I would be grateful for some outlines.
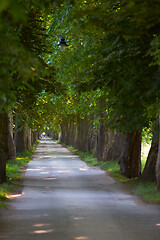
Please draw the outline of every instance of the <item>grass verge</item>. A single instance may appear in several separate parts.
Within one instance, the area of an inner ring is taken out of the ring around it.
[[[147,203],[156,204],[160,204],[160,194],[157,190],[157,188],[156,183],[150,182],[141,182],[140,180],[133,178],[135,179],[129,179],[121,174],[120,171],[120,167],[117,161],[99,162],[98,163],[97,158],[93,157],[93,155],[88,153],[80,152],[72,147],[73,146],[67,146],[68,149],[72,152],[78,154],[81,158],[82,160],[86,162],[88,166],[101,166],[101,168],[107,172],[113,177],[117,180],[121,182],[125,182],[129,188],[131,193],[133,194],[141,197],[141,199]],[[143,169],[145,164],[146,158],[142,157],[142,171]]]
[[[14,192],[20,185],[20,181],[22,178],[21,174],[24,172],[27,164],[32,158],[32,155],[35,150],[36,144],[37,146],[38,140],[34,145],[29,148],[29,150],[23,153],[18,154],[16,158],[16,160],[9,160],[7,163],[6,168],[7,182],[3,184],[0,185],[0,207],[6,208],[5,202],[6,201],[8,200],[8,195]]]
[[[147,203],[156,204],[160,204],[160,192],[157,191],[157,188],[156,183],[152,182],[142,182],[138,180],[139,181],[135,182],[133,180],[133,184],[131,181],[131,193],[135,195],[139,196]]]

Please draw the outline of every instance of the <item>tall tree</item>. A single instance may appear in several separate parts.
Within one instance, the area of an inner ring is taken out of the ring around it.
[[[15,0],[13,5],[13,1],[7,1],[6,4],[0,3],[0,32],[1,36],[0,43],[0,59],[1,57],[0,66],[0,105],[1,123],[4,127],[1,131],[1,141],[4,137],[3,145],[0,149],[0,160],[2,167],[0,173],[1,182],[6,181],[5,172],[5,163],[7,159],[6,149],[8,145],[5,140],[8,133],[8,124],[7,126],[5,116],[9,116],[6,114],[11,111],[18,101],[18,105],[24,106],[26,102],[22,104],[25,94],[28,99],[28,104],[30,104],[37,98],[39,93],[52,85],[51,89],[53,89],[53,85],[48,76],[53,76],[53,72],[40,60],[40,54],[47,50],[46,43],[46,33],[45,35],[46,26],[44,22],[45,14],[42,13],[42,10],[47,11],[43,8],[47,6],[50,1],[38,1],[34,4],[33,1],[23,1]],[[29,99],[29,94],[30,92],[31,99]]]
[[[56,63],[57,67],[57,79],[66,83],[71,88],[76,89],[78,93],[95,89],[103,90],[106,100],[106,106],[102,109],[107,112],[105,123],[109,128],[115,129],[129,134],[137,132],[139,138],[138,142],[141,141],[140,133],[142,128],[149,125],[150,121],[157,116],[158,110],[157,100],[159,99],[158,73],[158,69],[156,65],[151,63],[155,60],[151,54],[151,43],[155,35],[158,34],[159,25],[158,14],[159,5],[157,0],[145,2],[144,0],[137,1],[133,0],[117,2],[111,0],[109,1],[80,1],[63,3],[63,6],[55,9],[52,16],[52,24],[48,31],[52,40],[56,41],[54,36],[61,34],[66,37],[68,36],[72,47],[68,48],[67,53],[58,53],[55,48],[55,55],[48,56],[48,62],[52,64]],[[131,167],[130,163],[133,167],[133,173],[135,167],[133,163],[136,158],[132,159],[135,154],[128,154],[130,161],[126,161],[126,169]],[[140,174],[140,147],[138,147],[138,163],[136,176]],[[134,141],[129,142],[134,144]],[[130,176],[133,176],[131,172]]]

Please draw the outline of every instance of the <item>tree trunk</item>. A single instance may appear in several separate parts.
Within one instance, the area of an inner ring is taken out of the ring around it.
[[[147,181],[145,180],[150,181],[156,181],[156,165],[158,153],[158,142],[154,142],[152,141],[151,147],[148,155],[145,167],[142,174],[141,179]]]
[[[25,131],[26,131],[25,135],[26,139],[25,138],[26,145],[26,149],[27,151],[32,144],[32,133],[30,132],[32,132],[30,128],[27,126],[25,126]]]
[[[158,120],[157,123],[154,127],[153,130],[153,134],[151,147],[148,155],[145,167],[142,174],[141,179],[147,181],[145,180],[150,181],[156,181],[156,165],[158,153],[158,133],[157,135],[158,129]]]
[[[6,163],[8,155],[8,114],[6,113],[0,113],[0,184],[4,183],[5,181],[6,183]]]
[[[98,160],[98,161],[102,161],[104,150],[104,149],[105,143],[104,145],[106,131],[104,125],[104,121],[105,115],[103,111],[103,104],[105,100],[106,99],[100,99],[99,102],[99,122],[97,134],[97,139],[96,152],[96,156]]]
[[[124,140],[125,140],[125,136],[124,135],[119,133],[115,131],[110,131],[112,130],[108,129],[106,130],[105,131],[104,145],[103,152],[102,161],[108,161],[119,160],[120,156],[122,155]]]
[[[91,114],[89,117],[89,126],[88,141],[88,151],[91,153],[96,154],[97,138],[97,129],[94,128],[93,119],[94,121],[94,114]]]
[[[159,135],[159,139],[158,150],[158,154],[156,166],[156,173],[157,187],[157,188],[160,193],[160,133]],[[159,131],[160,129],[160,114],[159,116]]]
[[[77,150],[79,146],[79,132],[80,120],[79,115],[76,120],[75,131],[74,141],[74,145],[73,145]]]
[[[73,147],[74,143],[75,131],[75,126],[73,121],[69,123],[69,134],[68,145],[72,145]]]
[[[26,126],[21,127],[17,126],[16,125],[15,137],[15,141],[16,149],[17,153],[19,153],[27,151],[28,149],[31,145],[31,129],[30,129]]]
[[[34,131],[31,131],[31,145],[33,145],[38,139],[38,133]]]
[[[123,150],[123,154],[120,161],[119,162],[120,166],[120,170],[122,174],[129,178],[139,177],[141,173],[141,132],[131,132],[133,133],[128,133],[126,136],[126,141],[125,139]]]
[[[8,126],[9,130],[8,137],[8,159],[16,160],[16,149],[15,144],[13,138],[13,120],[12,115],[10,112],[8,115]]]
[[[76,137],[78,137],[77,141],[78,139],[78,145],[77,143],[78,147],[77,145],[78,150],[84,152],[88,152],[88,126],[89,128],[88,120],[88,116],[85,116],[84,119],[80,119],[79,125],[78,128],[78,136]]]
[[[96,156],[98,160],[98,161],[102,161],[103,152],[104,148],[104,144],[105,134],[106,132],[104,128],[104,123],[102,118],[100,118],[99,121],[99,123],[97,135],[97,141],[96,152]]]
[[[69,134],[68,133],[68,122],[67,121],[63,121],[61,125],[61,134],[60,141],[65,144],[68,145]]]

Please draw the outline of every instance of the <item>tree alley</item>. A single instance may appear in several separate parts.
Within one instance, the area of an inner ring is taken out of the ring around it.
[[[61,128],[61,140],[66,143],[71,143],[79,149],[84,151],[93,150],[99,160],[103,160],[104,152],[106,147],[110,142],[114,143],[118,139],[122,137],[121,143],[113,144],[115,153],[118,147],[122,146],[117,159],[119,161],[121,172],[128,177],[141,177],[141,137],[143,129],[148,128],[152,129],[156,122],[159,114],[159,93],[160,89],[159,82],[159,27],[160,23],[158,17],[159,4],[157,0],[146,2],[142,0],[138,2],[134,0],[117,2],[112,1],[63,1],[62,5],[54,9],[51,17],[52,21],[48,31],[51,41],[56,42],[57,35],[65,37],[68,41],[68,46],[65,51],[60,53],[56,48],[53,54],[46,55],[46,60],[55,67],[57,73],[56,79],[66,85],[70,99],[64,98],[64,104],[60,106],[63,113],[58,114]],[[154,144],[152,144],[151,151],[155,153],[153,158],[148,157],[150,161],[154,161],[152,170],[146,164],[145,173],[148,171],[147,178],[157,178],[157,184],[159,181],[159,167],[155,172],[155,162],[157,162],[157,151]],[[154,137],[154,142],[158,141],[153,133]],[[106,140],[109,135],[115,137],[111,137]],[[107,153],[111,151],[108,147]],[[143,173],[141,178],[145,179]],[[105,160],[110,160],[108,156]]]
[[[54,76],[53,72],[54,70],[47,65],[40,56],[43,52],[48,51],[47,46],[46,29],[47,27],[44,18],[43,12],[48,5],[48,1],[38,1],[35,5],[30,1],[7,1],[6,4],[0,3],[0,32],[1,36],[0,43],[0,183],[6,182],[6,163],[9,158],[15,159],[16,155],[16,151],[21,152],[26,151],[37,139],[44,121],[41,117],[42,113],[37,108],[37,102],[42,92],[49,91],[54,92],[56,87],[53,77]]]
[[[45,127],[55,136],[61,135],[61,141],[67,144],[71,144],[81,151],[93,152],[100,162],[116,159],[120,165],[120,171],[129,178],[137,177],[157,179],[157,184],[159,189],[159,156],[157,162],[158,146],[158,131],[153,129],[159,114],[159,98],[160,94],[159,77],[159,27],[160,23],[159,16],[159,0],[139,1],[132,0],[116,2],[112,0],[108,1],[69,1],[39,1],[35,4],[31,1],[17,1],[17,13],[15,18],[15,9],[9,0],[6,7],[0,6],[1,17],[2,21],[1,28],[1,76],[1,92],[0,96],[1,110],[1,119],[7,119],[7,114],[12,112],[17,132],[14,137],[21,150],[18,138],[32,132],[28,128],[37,133]],[[144,172],[141,177],[141,136],[145,128],[150,128],[153,132],[153,142]],[[69,46],[62,53],[58,47],[58,41],[61,37],[65,38]],[[1,153],[1,161],[6,158],[6,140],[0,145]],[[6,130],[1,131],[0,137],[5,139],[4,135],[9,131],[3,120],[2,126],[6,126]],[[30,143],[30,137],[26,137],[24,141]],[[2,173],[5,168],[2,163]],[[21,129],[26,133],[20,134]],[[152,172],[150,167],[152,164]]]

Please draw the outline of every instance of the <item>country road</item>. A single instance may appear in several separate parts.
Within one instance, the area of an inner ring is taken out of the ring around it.
[[[0,210],[0,240],[83,240],[160,240],[160,206],[145,204],[138,198],[129,194],[122,184],[117,182],[113,179],[105,172],[98,167],[88,167],[78,156],[71,153],[65,148],[48,138],[43,138],[39,143],[33,156],[33,160],[29,162],[28,167],[24,176],[22,195],[16,197],[9,201],[7,209]]]

